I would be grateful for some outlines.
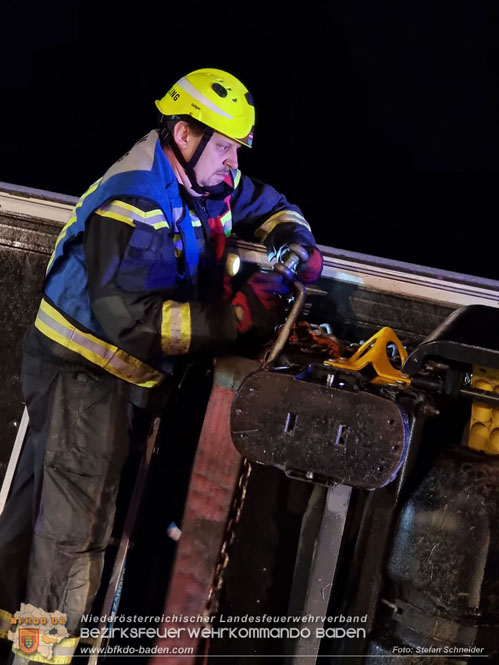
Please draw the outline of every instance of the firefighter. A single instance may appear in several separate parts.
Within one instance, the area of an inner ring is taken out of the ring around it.
[[[0,521],[0,636],[5,638],[11,617],[24,601],[46,612],[64,612],[68,637],[55,645],[52,662],[70,663],[83,613],[89,612],[100,582],[104,551],[110,538],[120,473],[128,451],[130,416],[133,406],[141,406],[158,385],[168,383],[182,359],[201,353],[227,354],[238,336],[252,330],[268,335],[280,318],[279,295],[288,291],[280,275],[258,272],[233,294],[226,276],[226,238],[234,231],[242,239],[264,243],[271,258],[292,241],[307,247],[311,256],[298,275],[305,284],[318,280],[323,260],[301,210],[268,185],[242,175],[238,168],[239,148],[252,146],[255,108],[250,93],[236,77],[218,69],[200,69],[181,78],[156,104],[160,114],[159,126],[140,140],[83,194],[59,236],[47,269],[42,299],[35,322],[23,341],[22,385],[30,419],[30,428],[8,502]],[[27,664],[30,655],[17,648],[14,663]]]

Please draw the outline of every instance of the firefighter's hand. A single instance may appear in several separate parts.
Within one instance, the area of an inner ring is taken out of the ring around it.
[[[239,333],[244,333],[252,329],[262,334],[269,333],[282,321],[282,302],[279,296],[289,293],[289,288],[282,276],[274,272],[257,272],[244,283],[232,300],[237,320],[237,328]]]
[[[307,261],[299,266],[297,273],[298,280],[304,284],[311,284],[316,282],[319,278],[321,274],[323,266],[323,255],[317,247],[307,246],[306,249],[309,253],[309,257]]]

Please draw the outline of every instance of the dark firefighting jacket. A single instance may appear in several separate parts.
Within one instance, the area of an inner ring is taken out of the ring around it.
[[[79,200],[70,219],[61,231],[47,269],[44,291],[35,326],[45,337],[122,379],[143,387],[154,387],[171,371],[175,357],[200,351],[215,352],[236,337],[236,322],[232,305],[223,298],[226,239],[233,231],[242,239],[266,244],[270,258],[282,245],[294,242],[309,246],[315,245],[313,235],[299,208],[291,204],[273,188],[233,170],[221,187],[220,194],[203,197],[190,197],[179,185],[154,130],[142,139],[107,171]]]

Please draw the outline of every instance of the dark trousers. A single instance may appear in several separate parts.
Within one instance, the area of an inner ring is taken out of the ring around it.
[[[100,582],[105,548],[110,538],[114,519],[115,503],[122,467],[128,454],[130,414],[130,405],[120,394],[118,382],[112,377],[92,369],[29,352],[25,349],[22,376],[22,385],[30,420],[30,426],[8,501],[0,520],[0,608],[13,613],[19,609],[21,602],[30,603],[49,612],[59,610],[67,615],[67,629],[71,635],[77,634],[81,615],[89,611]]]

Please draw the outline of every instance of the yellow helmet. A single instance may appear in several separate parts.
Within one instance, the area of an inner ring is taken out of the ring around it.
[[[163,98],[155,102],[158,109],[165,116],[188,115],[218,132],[248,147],[252,147],[255,114],[252,96],[244,85],[236,78],[230,74],[221,70],[207,68],[197,70],[183,77],[169,89]]]

